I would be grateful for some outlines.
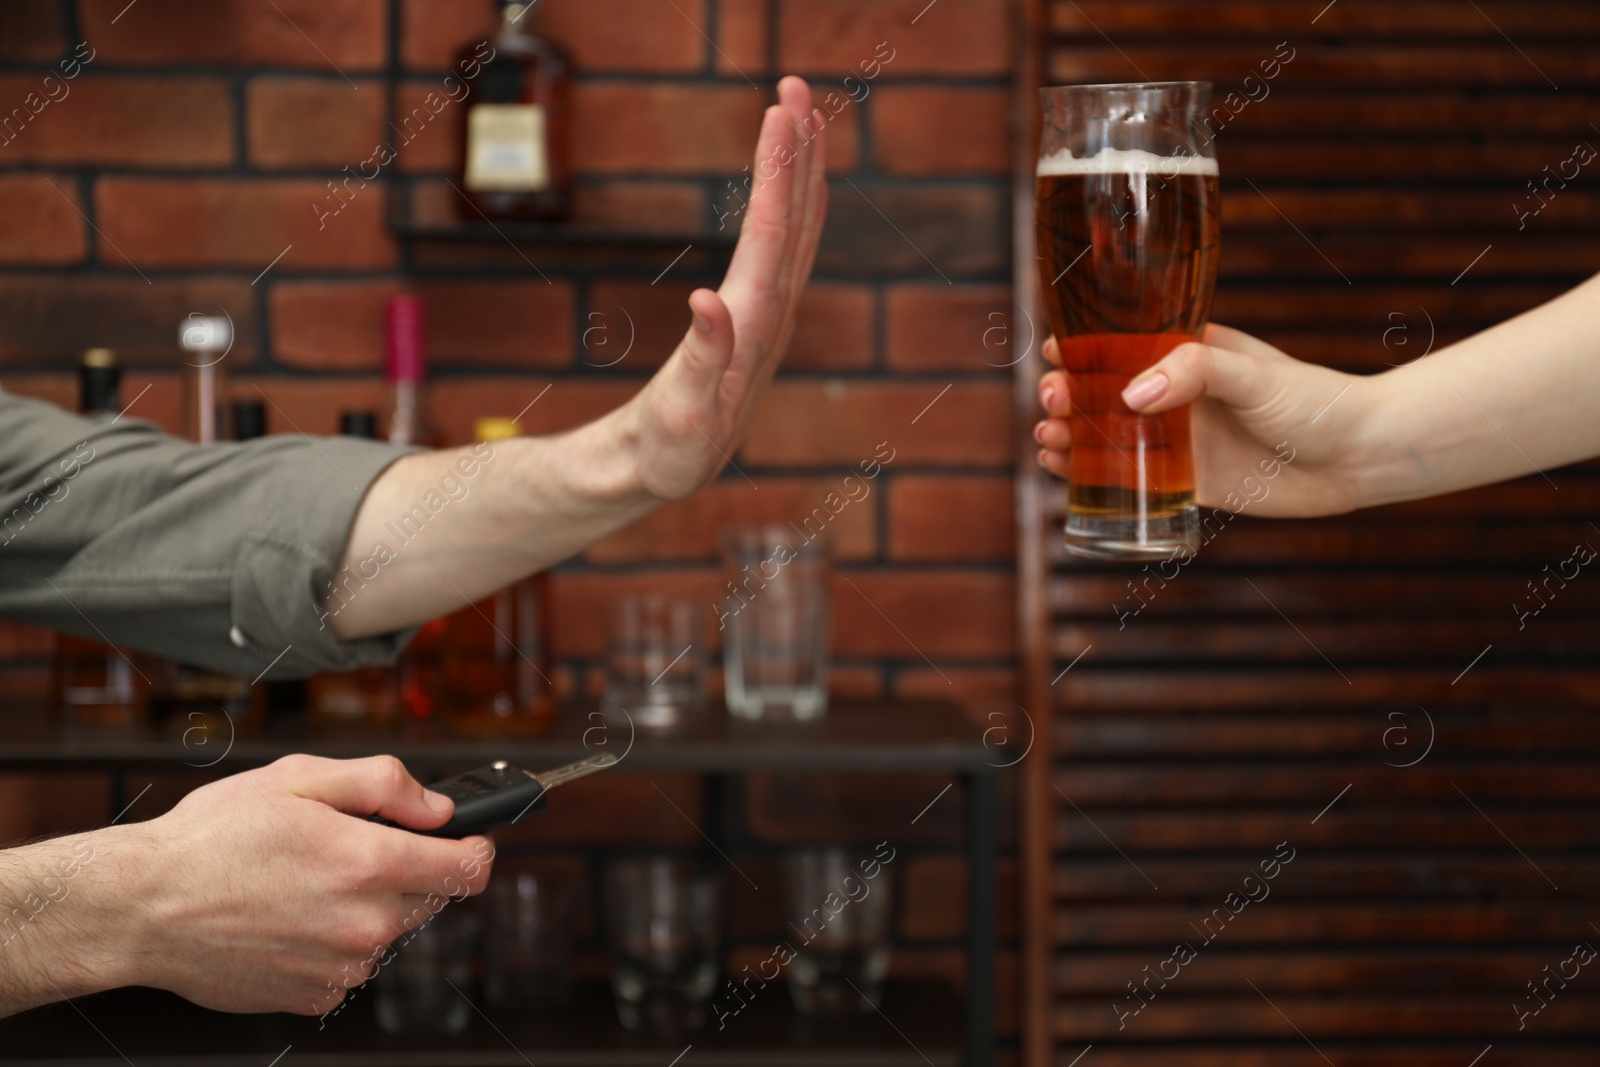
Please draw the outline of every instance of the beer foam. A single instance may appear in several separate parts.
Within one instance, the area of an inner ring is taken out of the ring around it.
[[[1105,148],[1092,158],[1075,158],[1067,148],[1038,161],[1037,177],[1076,176],[1098,174],[1153,173],[1170,177],[1181,175],[1217,176],[1219,171],[1216,159],[1189,155],[1164,157],[1145,150],[1124,150]]]

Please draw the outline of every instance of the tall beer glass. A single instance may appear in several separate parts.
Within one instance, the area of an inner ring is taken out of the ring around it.
[[[1043,130],[1038,168],[1036,228],[1043,292],[1070,384],[1072,439],[1066,541],[1069,552],[1090,558],[1131,560],[1192,554],[1199,546],[1188,406],[1153,416],[1135,414],[1119,396],[1134,376],[1153,365],[1180,343],[1199,339],[1211,310],[1220,241],[1218,170],[1213,144],[1203,131],[1211,84],[1189,82],[1045,88],[1042,92]]]

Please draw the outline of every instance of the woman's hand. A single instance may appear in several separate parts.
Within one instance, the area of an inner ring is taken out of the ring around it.
[[[1191,402],[1198,504],[1209,507],[1239,507],[1272,464],[1290,459],[1273,482],[1270,494],[1251,504],[1253,514],[1283,517],[1305,517],[1340,513],[1362,506],[1357,479],[1368,446],[1364,439],[1372,380],[1297,361],[1266,343],[1226,326],[1210,325],[1202,343],[1182,344],[1130,383],[1121,396],[1131,410],[1154,415]],[[1061,478],[1068,477],[1072,439],[1069,373],[1058,368],[1042,376],[1039,395],[1047,416],[1035,429],[1040,464]],[[1044,345],[1045,358],[1060,368],[1061,350],[1053,337]]]

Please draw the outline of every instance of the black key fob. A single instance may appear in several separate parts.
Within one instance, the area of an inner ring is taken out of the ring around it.
[[[603,754],[550,771],[535,773],[499,760],[490,765],[429,785],[428,789],[450,797],[456,806],[451,819],[442,826],[431,830],[409,830],[422,836],[457,839],[512,825],[546,808],[548,789],[563,782],[591,773],[617,762],[611,754]],[[391,821],[374,816],[370,820],[388,826],[398,826]]]

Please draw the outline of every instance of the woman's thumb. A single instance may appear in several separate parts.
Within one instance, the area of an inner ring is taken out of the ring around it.
[[[1268,388],[1269,369],[1259,357],[1196,342],[1181,344],[1152,367],[1134,378],[1122,392],[1122,399],[1132,410],[1145,414],[1156,414],[1191,402],[1203,396],[1219,400],[1233,407],[1251,407],[1261,399]]]

